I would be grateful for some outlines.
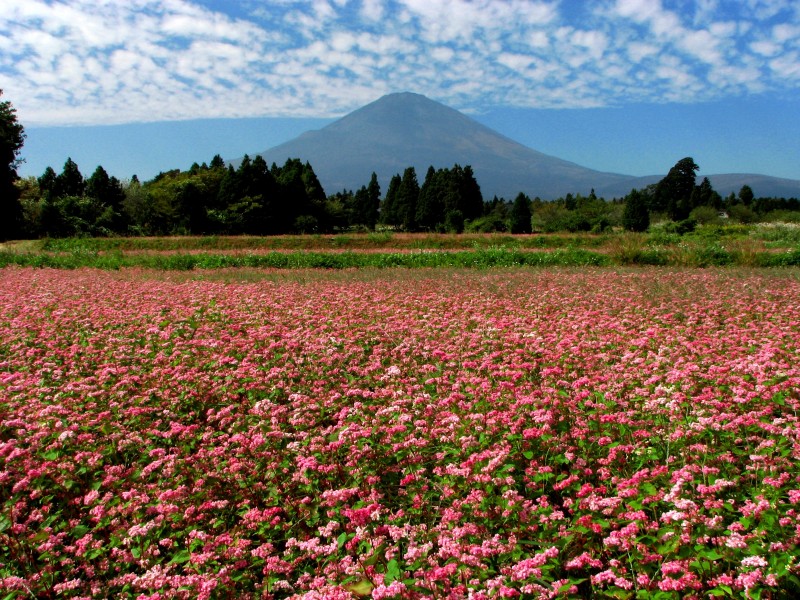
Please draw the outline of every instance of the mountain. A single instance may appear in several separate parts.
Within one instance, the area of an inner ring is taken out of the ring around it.
[[[520,191],[544,198],[554,198],[570,192],[588,193],[592,187],[609,186],[633,179],[628,176],[599,172],[538,152],[507,138],[457,111],[418,94],[397,93],[388,95],[351,113],[320,130],[307,132],[292,140],[261,153],[268,163],[283,164],[288,157],[297,157],[310,163],[328,194],[347,189],[357,189],[368,182],[372,172],[376,172],[384,193],[393,174],[402,173],[407,166],[414,166],[421,183],[429,166],[448,168],[456,164],[471,165],[484,197],[489,199],[495,195],[512,200]]]
[[[357,189],[368,182],[372,172],[377,173],[381,189],[385,193],[390,177],[413,165],[421,184],[428,167],[443,168],[471,165],[486,200],[495,196],[513,199],[521,190],[533,198],[552,199],[571,193],[588,194],[592,188],[607,198],[624,196],[632,189],[656,182],[664,176],[640,177],[596,171],[531,149],[500,134],[457,111],[418,94],[405,92],[387,95],[349,114],[321,129],[307,132],[294,139],[261,153],[267,163],[283,164],[287,158],[299,158],[310,163],[327,193]],[[738,190],[747,182],[759,196],[800,196],[800,181],[771,178],[765,175],[709,175],[712,185],[723,195]]]

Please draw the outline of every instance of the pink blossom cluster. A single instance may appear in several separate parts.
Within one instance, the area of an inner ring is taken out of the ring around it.
[[[664,270],[518,270],[487,272],[427,271],[245,283],[163,280],[146,273],[7,269],[0,272],[0,598],[363,598],[680,597],[798,595],[800,540],[800,281],[791,274]]]

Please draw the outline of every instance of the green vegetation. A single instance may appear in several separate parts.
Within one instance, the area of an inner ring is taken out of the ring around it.
[[[696,267],[724,266],[775,267],[800,265],[800,225],[698,225],[687,231],[671,221],[652,226],[647,233],[623,232],[513,235],[509,234],[416,234],[381,232],[330,235],[254,236],[190,236],[123,238],[82,238],[48,239],[5,244],[0,252],[0,266],[12,265],[60,268],[95,267],[105,269],[136,267],[170,270],[237,268],[298,269],[424,268],[443,267],[481,268],[523,266],[645,265]]]
[[[20,237],[22,219],[21,208],[19,204],[19,189],[15,184],[18,178],[16,170],[18,163],[18,156],[23,144],[25,136],[23,126],[17,121],[15,108],[7,101],[0,101],[0,241]],[[2,97],[2,90],[0,90],[0,97]]]

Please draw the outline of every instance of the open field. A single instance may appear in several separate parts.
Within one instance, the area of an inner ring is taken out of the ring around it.
[[[800,266],[800,227],[793,224],[702,226],[695,231],[681,235],[657,229],[647,234],[616,232],[600,234],[543,234],[521,235],[495,234],[415,234],[384,232],[359,234],[253,237],[244,236],[50,239],[0,244],[0,267],[8,265],[62,268],[94,267],[104,269],[137,267],[170,270],[233,268],[282,269],[322,268],[327,269],[367,268],[430,268],[435,267],[478,268],[524,266],[607,266],[646,265],[688,267],[731,266],[762,267]]]
[[[546,597],[649,598],[796,598],[800,593],[800,422],[800,283],[795,270],[692,269],[441,269],[144,271],[61,270],[9,267],[0,271],[0,598],[525,598]]]

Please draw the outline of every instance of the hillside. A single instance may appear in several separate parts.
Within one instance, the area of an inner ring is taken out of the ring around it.
[[[382,189],[386,190],[389,179],[409,166],[414,166],[421,181],[430,164],[437,168],[471,165],[486,200],[496,196],[511,199],[521,191],[545,199],[553,199],[568,193],[588,193],[593,187],[598,194],[608,198],[623,196],[633,189],[657,182],[663,175],[641,177],[596,171],[562,159],[544,154],[512,140],[479,123],[460,112],[418,94],[404,92],[387,95],[349,114],[321,129],[307,132],[294,139],[260,153],[268,163],[283,164],[287,158],[299,158],[310,163],[328,194],[346,189],[353,190],[368,182],[372,172],[376,172]],[[717,174],[707,176],[721,195],[737,192],[746,183],[759,196],[800,197],[800,181],[755,174]]]

